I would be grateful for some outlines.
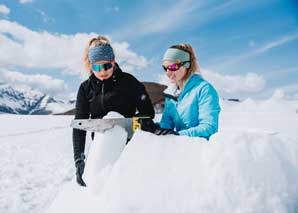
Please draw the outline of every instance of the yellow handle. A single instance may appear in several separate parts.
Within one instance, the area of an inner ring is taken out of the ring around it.
[[[145,118],[146,119],[147,118],[151,118],[149,117],[144,117],[146,116],[142,117],[133,117],[132,128],[132,129],[134,133],[137,129],[141,129],[141,124],[139,123],[139,119],[142,118],[140,119]]]

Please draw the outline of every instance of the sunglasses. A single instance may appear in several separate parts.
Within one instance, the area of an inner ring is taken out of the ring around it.
[[[92,69],[94,72],[98,72],[103,69],[106,70],[107,70],[111,68],[112,68],[113,64],[111,63],[107,63],[103,64],[92,64]]]
[[[167,67],[163,65],[162,66],[165,71],[169,70],[171,71],[175,71],[179,70],[181,66],[186,65],[184,64],[191,62],[189,61],[183,61],[185,62],[180,62],[169,65]]]

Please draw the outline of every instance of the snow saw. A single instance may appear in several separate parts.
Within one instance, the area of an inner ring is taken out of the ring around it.
[[[141,129],[141,124],[140,120],[143,120],[150,119],[150,117],[134,117],[130,118],[117,118],[97,119],[74,119],[71,123],[71,127],[82,130],[94,132],[104,132],[104,131],[112,128],[118,125],[122,127],[127,131],[129,140],[131,138],[133,134],[137,129]]]

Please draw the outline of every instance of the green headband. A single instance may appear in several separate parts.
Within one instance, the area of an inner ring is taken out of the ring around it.
[[[183,62],[190,61],[190,54],[187,52],[179,49],[173,48],[168,48],[163,57],[163,61],[168,60],[168,61],[179,62]],[[190,63],[186,63],[184,66],[187,68],[191,67],[190,66]]]

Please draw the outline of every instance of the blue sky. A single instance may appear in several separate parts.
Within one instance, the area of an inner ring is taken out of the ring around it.
[[[173,44],[182,43],[189,43],[195,48],[203,76],[215,86],[222,97],[253,98],[268,98],[278,89],[283,91],[290,96],[298,97],[298,0],[267,0],[251,1],[237,0],[215,1],[190,0],[174,1],[125,1],[115,0],[105,1],[87,0],[83,1],[65,0],[0,0],[0,76],[4,83],[14,83],[25,84],[56,95],[75,93],[81,81],[86,78],[84,70],[81,65],[81,56],[88,40],[98,34],[108,35],[117,54],[118,60],[124,71],[130,72],[143,81],[165,82],[164,74],[161,68],[161,61],[164,51]]]

